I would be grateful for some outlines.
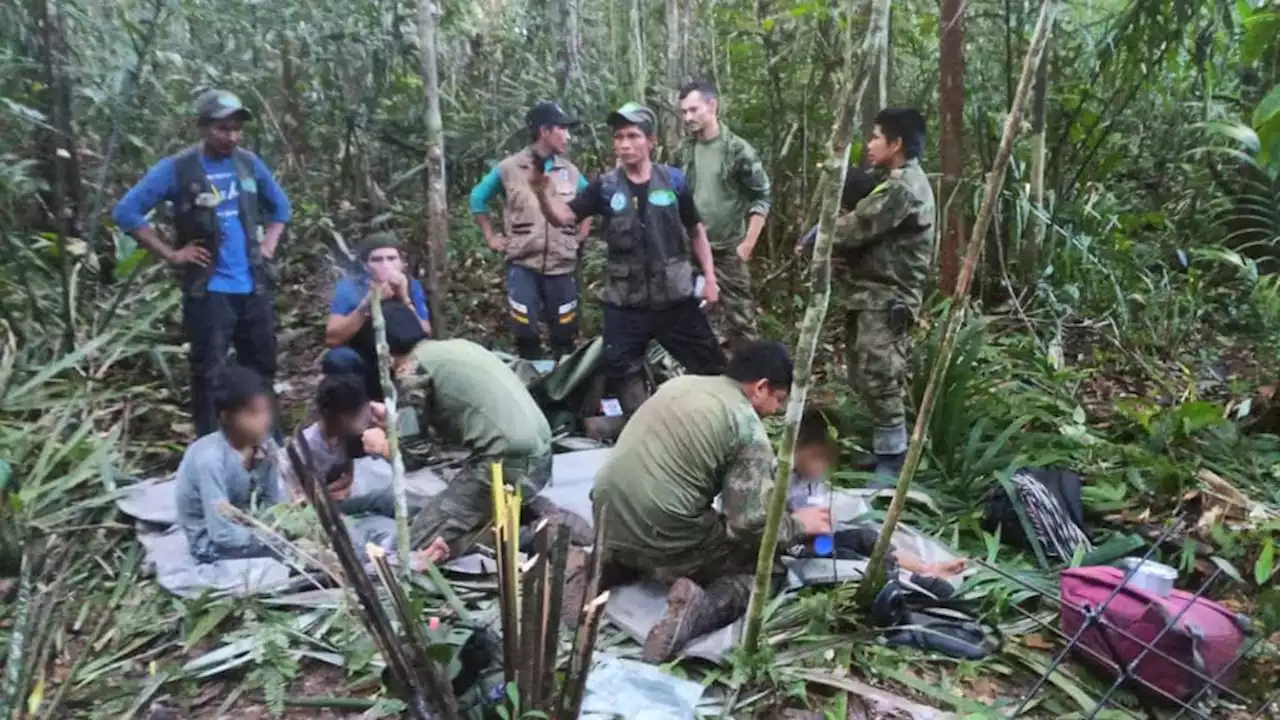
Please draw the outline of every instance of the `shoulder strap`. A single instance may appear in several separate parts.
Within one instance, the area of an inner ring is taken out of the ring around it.
[[[254,164],[255,155],[248,151],[241,149],[237,149],[233,155],[233,160],[236,170],[238,179],[242,181],[247,180],[251,180],[255,179]]]
[[[207,186],[208,181],[202,165],[200,156],[201,148],[200,144],[195,144],[174,155],[174,167],[178,186],[180,194],[186,194],[191,192],[193,187],[197,186],[201,188],[201,193]]]

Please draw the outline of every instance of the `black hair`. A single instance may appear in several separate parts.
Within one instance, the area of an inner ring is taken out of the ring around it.
[[[913,108],[884,108],[876,115],[874,122],[889,141],[901,139],[906,159],[917,159],[922,152],[926,134],[925,122],[921,114]]]
[[[327,375],[321,382],[317,392],[317,407],[322,418],[328,420],[335,419],[340,416],[353,414],[362,411],[369,401],[363,376],[350,374]]]
[[[785,345],[776,341],[754,341],[743,345],[732,354],[726,373],[728,377],[739,382],[749,383],[764,379],[772,389],[790,389],[793,379],[792,360]]]
[[[702,80],[696,80],[687,83],[680,87],[678,94],[678,99],[683,101],[690,93],[697,92],[708,100],[718,99],[719,95],[715,86],[708,81]]]
[[[395,249],[404,258],[404,249],[402,241],[394,233],[386,231],[378,231],[369,234],[360,241],[357,247],[357,251],[362,262],[367,262],[371,254],[377,250],[390,248]]]
[[[832,425],[828,421],[823,411],[818,408],[810,408],[805,410],[800,421],[796,449],[820,444],[828,452],[838,450],[838,444],[831,431]]]
[[[257,397],[268,395],[268,389],[264,380],[257,372],[239,364],[230,364],[220,369],[214,379],[213,399],[215,411],[219,414],[236,412],[245,408]]]

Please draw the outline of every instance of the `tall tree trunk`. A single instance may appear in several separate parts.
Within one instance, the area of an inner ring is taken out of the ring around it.
[[[940,291],[948,296],[954,294],[959,268],[959,253],[964,231],[964,204],[959,198],[963,169],[962,143],[965,91],[964,77],[965,67],[964,38],[964,0],[942,0],[940,26],[940,83],[939,87],[940,131],[939,151],[941,171],[940,196],[945,221],[940,249]]]
[[[895,493],[869,560],[867,572],[859,587],[856,600],[862,607],[869,607],[882,586],[884,578],[883,562],[923,451],[926,433],[938,389],[953,354],[957,336],[966,316],[969,302],[968,292],[981,246],[990,224],[1004,179],[1026,99],[1049,36],[1055,10],[1055,0],[1044,0],[1035,30],[1005,124],[1000,146],[992,167],[987,176],[985,191],[975,224],[966,246],[954,300],[949,309],[938,351],[917,413],[905,462],[895,489]]]
[[[437,45],[439,6],[435,0],[421,0],[419,9],[421,41],[421,70],[426,91],[426,151],[427,253],[428,258],[426,287],[433,329],[436,337],[445,337],[447,333],[441,298],[447,291],[445,265],[449,230],[447,208],[443,131],[440,104]]]
[[[36,133],[43,155],[43,171],[48,188],[43,197],[49,216],[49,225],[56,237],[61,287],[61,311],[63,326],[63,342],[68,352],[75,344],[75,324],[73,260],[68,248],[68,240],[80,237],[80,217],[83,196],[77,139],[75,134],[72,113],[72,86],[65,70],[70,56],[60,12],[54,0],[35,0],[32,4],[32,17],[38,25],[33,36],[39,38],[39,54],[31,53],[40,59],[43,72],[39,85],[43,85],[43,108],[49,118],[49,125],[39,127]]]
[[[1027,221],[1024,235],[1020,270],[1022,278],[1027,279],[1037,276],[1041,246],[1046,232],[1046,221],[1044,217],[1045,171],[1047,149],[1046,136],[1047,94],[1049,62],[1050,55],[1049,46],[1051,40],[1046,42],[1044,56],[1037,69],[1031,112],[1031,143],[1032,151],[1030,177],[1031,214]]]
[[[645,103],[648,84],[644,44],[644,36],[642,22],[642,0],[627,0],[628,14],[629,41],[628,46],[632,100],[639,103]]]
[[[862,42],[861,66],[857,67],[857,52],[851,22],[845,33],[843,81],[836,106],[839,110],[830,135],[828,161],[821,184],[822,203],[810,274],[810,299],[801,327],[794,358],[794,378],[788,403],[776,475],[769,499],[768,515],[758,554],[754,588],[747,615],[744,645],[748,653],[756,653],[763,622],[763,612],[771,589],[779,527],[788,500],[793,454],[810,383],[814,357],[829,303],[831,283],[831,260],[834,226],[839,210],[841,193],[848,167],[849,147],[858,124],[856,114],[866,90],[873,80],[874,66],[881,46],[887,42],[886,31],[891,0],[871,0],[870,24]],[[855,18],[858,9],[855,0],[846,0],[843,10],[849,19]]]
[[[582,83],[582,40],[580,22],[580,0],[559,0],[556,4],[558,11],[557,24],[560,34],[559,55],[557,66],[559,88],[563,98],[569,98]]]
[[[668,115],[664,130],[665,151],[668,159],[673,159],[679,142],[679,122],[678,89],[682,82],[681,53],[681,39],[682,33],[680,0],[665,0],[667,47],[666,58],[666,97],[669,107]]]
[[[873,84],[868,87],[869,91],[864,94],[860,111],[861,121],[860,125],[863,139],[869,137],[873,131],[875,117],[878,112],[889,105],[888,84],[889,58],[891,47],[891,40],[886,42],[880,50],[875,59]],[[869,29],[871,20],[872,5],[868,4],[862,14]],[[892,13],[892,6],[890,12],[890,22]],[[885,35],[888,37],[888,28]]]

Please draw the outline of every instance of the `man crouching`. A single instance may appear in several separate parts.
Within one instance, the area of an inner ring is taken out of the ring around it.
[[[786,347],[776,342],[745,343],[731,359],[725,376],[682,376],[666,382],[634,415],[594,482],[593,499],[597,514],[608,513],[604,544],[606,562],[601,580],[602,589],[643,577],[670,583],[667,614],[650,630],[643,647],[643,660],[653,663],[669,660],[689,641],[735,621],[747,608],[775,470],[775,455],[761,418],[784,407],[792,380],[792,362]],[[779,549],[831,530],[829,509],[806,506],[783,518],[777,541]],[[712,505],[717,496],[721,497],[719,510]]]

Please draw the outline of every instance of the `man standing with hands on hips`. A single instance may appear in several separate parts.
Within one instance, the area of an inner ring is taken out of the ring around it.
[[[509,322],[520,356],[531,361],[543,358],[539,324],[546,322],[553,358],[573,353],[579,325],[577,265],[580,242],[590,230],[589,220],[577,226],[557,226],[544,218],[529,181],[537,159],[537,172],[548,175],[557,195],[566,202],[588,184],[575,165],[566,158],[571,129],[579,123],[556,103],[538,102],[525,116],[531,145],[505,158],[470,191],[470,209],[490,249],[505,255]],[[502,233],[494,233],[487,203],[501,191],[505,196]]]
[[[647,344],[654,339],[692,374],[713,375],[723,372],[727,362],[695,292],[695,259],[705,281],[702,300],[713,305],[720,296],[710,244],[690,190],[680,170],[650,161],[657,118],[649,108],[629,102],[608,117],[619,167],[600,175],[567,204],[550,191],[547,175],[535,171],[531,179],[543,212],[552,223],[564,228],[592,216],[601,216],[601,237],[608,247],[602,295],[604,305],[603,362],[615,387],[624,415],[630,416],[648,396],[643,369]]]
[[[771,207],[770,180],[756,151],[749,143],[725,127],[719,117],[719,96],[714,86],[706,82],[693,82],[682,87],[678,94],[681,115],[691,136],[680,148],[680,165],[687,178],[707,230],[721,291],[721,301],[712,313],[713,326],[721,343],[731,351],[756,337],[757,331],[756,311],[748,266]]]
[[[244,124],[254,118],[235,95],[221,90],[208,90],[197,96],[195,110],[201,142],[156,163],[116,206],[112,215],[120,228],[133,235],[142,246],[179,268],[183,290],[183,326],[190,348],[192,414],[199,437],[218,429],[212,388],[214,374],[227,363],[227,351],[234,345],[238,363],[257,371],[270,390],[276,369],[274,301],[275,271],[271,263],[291,212],[290,202],[261,158],[241,148]],[[164,242],[147,215],[164,200],[173,204],[174,246]]]

